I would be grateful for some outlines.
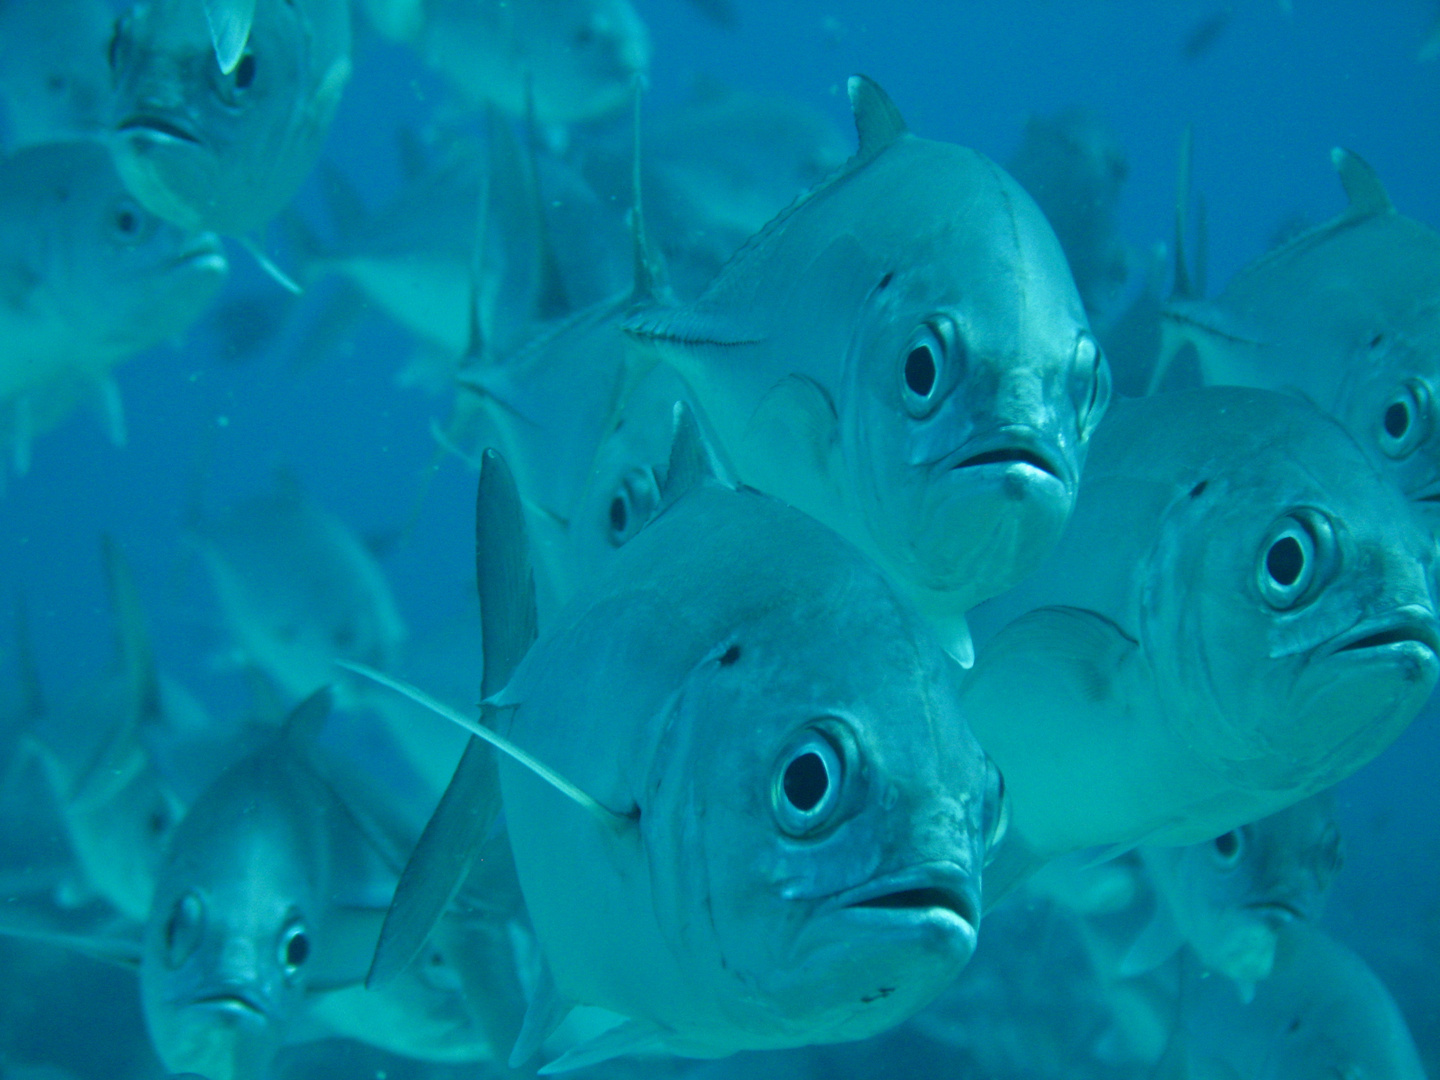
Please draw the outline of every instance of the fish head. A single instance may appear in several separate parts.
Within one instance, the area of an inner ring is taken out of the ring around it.
[[[1238,981],[1254,983],[1270,976],[1282,927],[1295,920],[1316,921],[1326,894],[1344,859],[1332,796],[1324,792],[1253,823],[1246,824],[1204,842],[1168,851],[1157,865],[1147,852],[1147,868],[1171,879],[1161,887],[1170,898],[1184,936],[1207,966]]]
[[[962,147],[943,147],[964,159],[966,184],[950,183],[961,192],[901,192],[937,210],[931,222],[915,222],[898,258],[875,278],[848,349],[849,413],[843,420],[844,453],[874,539],[886,562],[923,588],[953,594],[958,611],[1003,591],[1030,572],[1056,543],[1073,506],[1088,441],[1105,411],[1110,393],[1109,366],[1096,342],[1058,242],[1033,200],[998,167]],[[910,166],[947,176],[943,161],[916,160]]]
[[[542,3],[514,6],[514,50],[519,53],[533,96],[536,119],[542,123],[567,123],[603,115],[623,107],[633,94],[633,79],[647,73],[652,49],[647,27],[628,0],[546,0]]]
[[[680,692],[651,783],[665,805],[648,827],[652,886],[664,929],[696,962],[687,968],[717,981],[716,997],[758,1012],[746,1025],[771,1032],[777,1045],[857,1039],[885,1029],[916,1012],[954,978],[974,951],[980,916],[980,878],[987,851],[1003,827],[1003,792],[998,775],[974,739],[958,707],[958,669],[912,612],[899,607],[877,579],[825,597],[755,612],[700,663]]]
[[[112,144],[114,158],[127,188],[151,211],[186,228],[242,235],[264,224],[287,203],[313,166],[349,73],[349,23],[344,3],[259,0],[246,49],[231,72],[220,70],[202,7],[186,0],[145,0],[120,17],[109,51],[116,94]]]
[[[1386,319],[1372,312],[1351,346],[1344,377],[1335,396],[1333,411],[1384,475],[1394,480],[1431,531],[1440,533],[1440,294],[1416,301],[1403,319]]]
[[[1212,450],[1176,488],[1161,525],[1140,592],[1141,636],[1172,722],[1183,725],[1182,737],[1245,788],[1302,797],[1332,785],[1389,744],[1417,713],[1437,680],[1440,634],[1430,587],[1435,543],[1409,512],[1404,497],[1378,474],[1339,425],[1299,398],[1268,391],[1206,390],[1217,406],[1196,430]]]
[[[153,1045],[169,1070],[240,1079],[263,1076],[303,1003],[308,970],[314,958],[314,916],[319,907],[324,853],[301,814],[285,809],[286,785],[275,769],[232,768],[200,797],[175,832],[144,931],[140,969],[142,1004]]]
[[[21,151],[10,161],[28,190],[26,199],[33,223],[26,260],[45,295],[44,306],[56,309],[71,327],[82,328],[105,359],[119,358],[179,333],[196,318],[222,285],[228,268],[219,239],[214,234],[190,232],[164,221],[140,205],[123,187],[106,150],[96,142],[72,142],[36,146]]]

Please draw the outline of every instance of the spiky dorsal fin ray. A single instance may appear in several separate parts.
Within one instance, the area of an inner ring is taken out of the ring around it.
[[[693,409],[683,400],[674,405],[674,431],[666,475],[660,490],[660,501],[656,512],[657,516],[667,510],[689,491],[707,482],[724,482],[722,470],[714,451],[703,434]]]
[[[227,75],[232,73],[243,57],[253,22],[257,0],[202,0],[205,16],[217,62],[222,72]]]
[[[866,75],[858,74],[851,76],[846,85],[857,129],[859,143],[856,160],[869,161],[905,134],[908,129],[896,106],[882,88]]]
[[[1338,174],[1349,201],[1347,217],[1368,217],[1373,215],[1394,212],[1395,208],[1375,170],[1356,153],[1341,147],[1335,147],[1330,151],[1331,162]]]
[[[527,73],[525,81],[525,140],[526,158],[525,181],[527,200],[534,218],[539,276],[534,312],[539,321],[547,321],[564,315],[574,308],[568,295],[545,208],[540,175],[540,127],[536,117],[532,77]]]

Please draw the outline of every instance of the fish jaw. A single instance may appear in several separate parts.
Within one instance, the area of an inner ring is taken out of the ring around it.
[[[236,1080],[265,1075],[283,1040],[280,1028],[255,987],[229,982],[214,984],[163,1009],[146,1008],[146,1018],[153,1045],[169,1071],[195,1073],[220,1080]]]
[[[882,875],[819,900],[794,944],[795,969],[806,973],[805,1027],[811,1041],[824,1042],[864,1038],[894,1026],[924,1007],[958,975],[973,954],[977,942],[980,910],[977,880],[956,863],[933,862]],[[827,971],[824,980],[814,977],[817,971]],[[815,1021],[829,1013],[829,1024]]]
[[[117,123],[113,145],[115,164],[127,189],[149,211],[183,228],[197,230],[209,227],[206,192],[212,191],[219,180],[219,164],[211,148],[200,138],[194,125],[181,115],[169,110],[139,110]]]

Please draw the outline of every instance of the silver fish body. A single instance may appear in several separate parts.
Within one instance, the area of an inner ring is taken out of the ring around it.
[[[1302,801],[1268,817],[1188,847],[1140,848],[1147,875],[1174,922],[1181,937],[1193,948],[1203,964],[1241,984],[1253,984],[1269,976],[1274,964],[1280,931],[1288,922],[1318,920],[1325,896],[1342,862],[1340,835],[1335,821],[1333,797],[1326,793]]]
[[[1330,786],[1381,751],[1414,717],[1436,682],[1440,639],[1429,583],[1434,545],[1340,426],[1301,399],[1273,392],[1219,387],[1117,403],[1095,440],[1081,501],[1059,548],[1032,578],[976,614],[980,654],[963,694],[977,734],[1005,773],[1013,798],[1013,828],[1039,853],[1053,855],[1094,845],[1200,843]]]
[[[670,465],[666,508],[617,552],[606,574],[567,608],[491,702],[511,739],[601,802],[615,820],[597,822],[508,760],[500,765],[505,812],[526,903],[559,998],[620,1012],[629,1022],[602,1056],[647,1047],[698,1057],[866,1037],[911,1015],[954,977],[974,950],[980,869],[1000,816],[998,781],[956,708],[958,669],[917,616],[849,544],[777,500],[706,479],[673,495],[678,452]],[[596,1056],[553,1063],[567,1069]]]
[[[315,164],[351,69],[349,5],[342,0],[258,0],[245,49],[232,71],[221,70],[202,6],[189,0],[141,0],[119,22],[112,50],[116,94],[112,144],[116,163],[127,188],[153,213],[187,228],[203,228],[238,237],[252,234],[285,207]]]
[[[1305,232],[1246,266],[1211,300],[1173,299],[1164,311],[1162,365],[1188,344],[1195,348],[1205,383],[1263,387],[1300,393],[1342,422],[1379,470],[1395,482],[1434,530],[1440,522],[1440,311],[1440,232],[1396,211],[1370,167],[1352,153],[1337,149],[1332,156],[1351,201],[1345,212]]]
[[[641,347],[679,369],[741,479],[810,513],[875,557],[928,614],[951,619],[1021,579],[1054,544],[1071,509],[1089,435],[1108,401],[1108,374],[1053,230],[1031,198],[1002,169],[970,149],[911,136],[880,88],[858,76],[850,81],[861,147],[849,164],[752,237],[699,299],[680,308],[641,312],[625,325]]]
[[[183,230],[158,219],[125,192],[103,145],[79,140],[26,147],[0,163],[0,391],[0,439],[10,445],[18,473],[28,468],[30,440],[62,419],[79,402],[93,396],[103,401],[112,439],[122,443],[126,434],[111,370],[130,355],[178,335],[199,316],[223,283],[228,267],[216,235]]]
[[[6,0],[0,4],[0,105],[8,134],[8,150],[38,143],[102,136],[109,120],[111,87],[105,52],[115,22],[111,6],[103,0],[58,0],[42,5],[19,0]]]

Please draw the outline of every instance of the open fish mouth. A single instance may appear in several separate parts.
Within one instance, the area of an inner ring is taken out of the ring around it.
[[[969,877],[957,867],[943,864],[931,864],[879,878],[833,897],[829,906],[834,910],[863,910],[945,914],[954,917],[974,931],[979,926],[979,909],[974,887]]]
[[[269,1015],[256,996],[239,987],[227,987],[222,989],[195,997],[188,1003],[192,1006],[212,1008],[235,1014],[249,1015],[263,1019]]]
[[[1300,907],[1287,901],[1279,900],[1265,900],[1244,905],[1247,911],[1285,923],[1296,921],[1303,921],[1309,917]]]
[[[116,130],[121,134],[137,132],[160,136],[171,141],[182,142],[199,145],[201,140],[188,129],[172,120],[159,116],[148,114],[137,114],[126,119],[118,124]]]
[[[1360,625],[1338,638],[1330,648],[1326,650],[1326,656],[1348,652],[1360,652],[1413,643],[1423,645],[1433,654],[1440,656],[1440,634],[1433,619],[1417,609],[1410,612],[1403,611],[1381,620],[1373,620]]]
[[[995,464],[1023,463],[1059,478],[1059,473],[1047,460],[1035,452],[1021,448],[1004,448],[984,452],[964,459],[951,468],[958,469]]]
[[[170,266],[177,268],[213,262],[217,263],[217,269],[226,269],[226,264],[223,245],[214,233],[205,233],[171,260]]]
[[[1046,449],[1040,435],[1023,428],[1002,428],[989,435],[974,439],[936,463],[937,469],[948,472],[991,466],[1023,465],[1046,474],[1068,486],[1068,470],[1062,467]]]

